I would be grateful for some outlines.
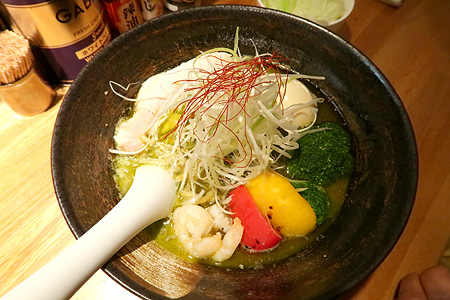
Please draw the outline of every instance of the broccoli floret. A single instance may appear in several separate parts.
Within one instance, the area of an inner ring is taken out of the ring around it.
[[[353,158],[351,152],[351,146],[350,137],[346,130],[335,123],[327,122],[319,125],[316,125],[311,128],[312,132],[305,135],[298,140],[299,147],[293,154],[292,159],[288,161],[286,165],[288,174],[294,179],[299,180],[307,180],[320,186],[326,186],[337,181],[340,178],[348,174],[353,168]],[[320,128],[327,128],[319,131],[313,131]]]
[[[302,197],[310,204],[313,209],[316,216],[317,221],[317,225],[322,224],[326,218],[330,215],[330,198],[322,187],[317,186],[311,182],[305,181],[291,181],[291,183],[299,192]]]

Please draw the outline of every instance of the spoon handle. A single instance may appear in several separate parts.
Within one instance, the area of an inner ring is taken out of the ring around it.
[[[168,216],[173,205],[175,194],[175,185],[171,176],[168,172],[158,167],[150,168],[144,167],[138,168],[133,184],[127,194],[107,215],[76,241],[43,267],[2,297],[1,300],[59,300],[68,299],[100,268],[126,243],[139,232],[151,223]]]

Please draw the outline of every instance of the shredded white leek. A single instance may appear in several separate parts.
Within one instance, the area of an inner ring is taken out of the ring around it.
[[[208,72],[196,67],[198,60],[218,52],[229,52],[229,62],[242,62],[249,59],[240,55],[236,39],[235,49],[221,48],[212,49],[200,54],[194,61],[194,67],[189,73],[189,78],[182,82],[171,92],[147,129],[147,143],[142,151],[130,153],[112,149],[111,153],[127,155],[139,155],[142,162],[160,165],[171,171],[178,183],[181,201],[190,203],[217,202],[222,211],[229,191],[255,177],[274,164],[281,156],[290,157],[288,151],[298,148],[297,141],[308,128],[297,128],[290,123],[291,112],[297,107],[290,107],[283,111],[280,85],[286,85],[289,80],[299,78],[323,79],[323,77],[302,75],[266,73],[257,78],[253,87],[239,85],[235,87],[243,92],[232,95],[237,98],[235,102],[230,103],[229,99],[231,91],[219,90],[203,99],[204,103],[191,112],[185,122],[176,126],[171,135],[164,139],[159,136],[160,126],[176,110],[181,113],[186,112],[187,106],[197,97],[195,93],[202,89],[202,82],[209,76],[217,76],[215,72]],[[121,95],[113,87],[118,87],[124,90],[128,89],[116,83],[109,83],[115,94]],[[231,77],[222,83],[232,86]],[[257,54],[253,59],[269,55],[267,54]],[[302,108],[311,103],[295,105]],[[133,101],[137,100],[123,97],[126,100]],[[313,99],[316,104],[320,99]],[[223,61],[224,66],[228,63]]]

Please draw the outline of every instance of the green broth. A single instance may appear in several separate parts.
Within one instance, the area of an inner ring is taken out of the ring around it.
[[[300,251],[308,245],[319,239],[334,221],[340,210],[346,195],[349,179],[345,177],[333,184],[325,188],[325,189],[331,200],[331,217],[305,237],[284,238],[278,246],[269,251],[254,253],[247,252],[243,247],[239,247],[235,252],[231,258],[223,262],[219,263],[209,259],[195,259],[191,257],[183,250],[183,246],[179,243],[174,232],[170,219],[160,221],[146,228],[143,232],[155,241],[168,251],[188,261],[229,268],[258,268],[284,259]],[[145,163],[145,157],[152,157],[152,152],[146,152],[137,156],[114,156],[112,160],[114,170],[120,170],[120,172],[116,172],[115,179],[121,195],[124,195],[128,190],[132,182],[136,168],[141,164]],[[318,124],[329,121],[342,124],[342,121],[336,109],[331,103],[325,101],[319,104]]]

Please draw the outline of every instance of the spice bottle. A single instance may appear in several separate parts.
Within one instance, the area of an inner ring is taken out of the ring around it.
[[[23,35],[30,41],[30,45],[37,59],[49,66],[52,71],[50,82],[55,83],[71,83],[82,69],[92,58],[101,49],[111,41],[111,34],[103,15],[101,7],[97,0],[28,0],[2,0],[13,20]]]
[[[140,5],[139,0],[102,0],[102,5],[106,13],[107,18],[111,29],[114,35],[117,36],[143,23],[144,21]]]
[[[176,11],[193,7],[200,6],[202,5],[202,0],[164,0],[165,4],[166,7],[171,11]]]
[[[142,12],[144,20],[149,20],[151,19],[162,15],[164,11],[164,7],[163,0],[141,0],[141,4]]]

